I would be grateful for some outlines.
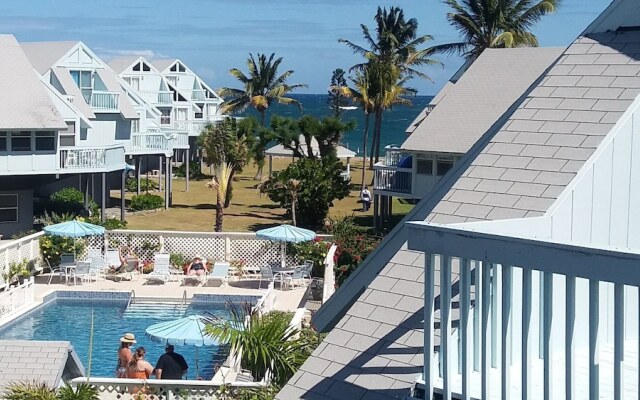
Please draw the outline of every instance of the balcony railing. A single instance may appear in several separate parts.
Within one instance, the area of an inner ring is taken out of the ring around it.
[[[412,169],[406,168],[401,168],[393,166],[387,166],[380,163],[374,165],[374,190],[379,191],[383,191],[395,193],[410,194],[412,193],[412,178],[413,174]]]
[[[182,131],[174,130],[172,134],[173,136],[173,144],[174,148],[179,148],[184,149],[189,148],[189,132],[185,130],[186,131]]]
[[[416,385],[413,398],[434,399],[434,391],[444,398],[521,399],[561,398],[565,399],[638,398],[639,333],[638,296],[640,285],[640,254],[606,248],[582,247],[570,244],[478,232],[479,228],[450,227],[425,223],[408,223],[408,248],[425,252],[424,295],[424,321],[424,370]]]
[[[124,164],[125,151],[121,145],[117,147],[67,147],[59,149],[58,154],[59,164],[59,168],[65,170],[77,170],[108,169],[112,167],[116,168]]]
[[[173,141],[171,135],[167,135],[162,132],[145,132],[141,133],[132,133],[131,138],[131,152],[137,154],[154,154],[162,152],[163,153],[171,151],[173,147]]]
[[[199,136],[204,129],[208,122],[206,121],[184,120],[175,120],[173,124],[173,128],[177,130],[189,132],[189,136]]]
[[[94,110],[101,111],[119,111],[119,92],[97,91],[93,91],[91,94],[91,106]]]
[[[172,98],[172,91],[155,91],[141,90],[136,92],[147,102],[151,104],[158,105],[171,105],[173,101]]]
[[[205,90],[197,90],[195,89],[190,91],[190,99],[194,101],[203,101],[207,99],[207,91]]]

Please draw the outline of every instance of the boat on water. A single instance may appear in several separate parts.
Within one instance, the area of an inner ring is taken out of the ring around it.
[[[359,108],[356,106],[340,106],[339,108],[343,110],[355,110]]]

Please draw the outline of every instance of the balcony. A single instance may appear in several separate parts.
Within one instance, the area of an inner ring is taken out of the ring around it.
[[[381,194],[402,197],[406,197],[407,194],[412,194],[412,189],[413,171],[409,168],[402,168],[394,166],[388,166],[381,163],[374,164],[374,181],[373,190],[379,192],[386,192]]]
[[[173,124],[173,129],[181,131],[185,131],[189,132],[189,136],[195,136],[195,137],[199,136],[209,122],[207,121],[185,120],[176,120]]]
[[[58,169],[67,172],[82,172],[97,171],[99,172],[116,170],[124,168],[125,162],[125,152],[122,146],[112,147],[66,147],[58,150]]]
[[[136,92],[148,103],[154,105],[171,105],[173,102],[172,95],[172,91],[155,91],[141,90]]]
[[[97,91],[92,91],[90,98],[90,104],[93,110],[99,112],[119,112],[119,92]]]
[[[460,224],[454,227],[427,223],[408,223],[408,249],[424,252],[424,310],[417,313],[424,323],[424,371],[416,383],[413,398],[432,399],[439,393],[443,398],[526,399],[557,398],[598,399],[638,398],[638,347],[639,343],[638,302],[640,254],[632,249],[590,245],[584,246],[552,239],[551,218],[541,217],[518,220]]]
[[[158,154],[162,153],[169,154],[173,151],[173,139],[171,135],[158,131],[150,131],[146,132],[131,133],[131,145],[128,154],[133,154],[137,155],[146,154]]]
[[[172,131],[173,141],[173,147],[177,149],[188,149],[189,147],[189,132],[185,130],[184,131],[174,130]]]

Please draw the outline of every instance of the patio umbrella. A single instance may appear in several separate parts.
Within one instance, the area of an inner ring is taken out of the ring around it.
[[[70,237],[76,239],[79,237],[83,237],[97,235],[103,235],[105,231],[104,227],[76,220],[73,220],[47,226],[43,229],[46,234],[57,236]],[[75,242],[74,240],[74,257],[75,255]]]
[[[176,345],[191,345],[196,346],[196,374],[199,375],[198,358],[198,348],[204,346],[216,345],[218,342],[204,333],[205,327],[204,317],[199,315],[191,315],[175,320],[158,323],[150,326],[146,330],[146,336],[155,341],[167,344]]]
[[[282,243],[282,250],[281,265],[284,269],[286,265],[286,242],[296,243],[313,240],[316,236],[316,233],[310,230],[305,229],[286,224],[257,231],[256,234],[257,238],[280,242]]]

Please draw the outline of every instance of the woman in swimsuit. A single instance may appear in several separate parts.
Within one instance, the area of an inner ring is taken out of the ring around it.
[[[205,275],[206,271],[206,269],[201,257],[197,254],[194,258],[187,271],[187,275],[194,276],[200,276]]]
[[[127,377],[133,379],[148,379],[151,374],[152,374],[153,368],[150,363],[143,359],[146,353],[144,347],[138,347],[133,355],[131,360],[127,368]]]
[[[116,377],[121,378],[127,378],[127,368],[132,358],[132,353],[130,349],[131,345],[136,343],[135,336],[131,333],[126,333],[120,340],[121,345],[118,351],[118,362],[116,370]]]

